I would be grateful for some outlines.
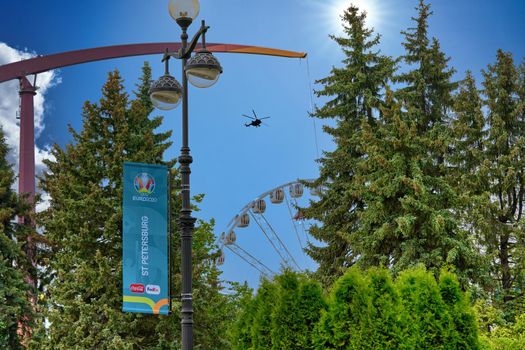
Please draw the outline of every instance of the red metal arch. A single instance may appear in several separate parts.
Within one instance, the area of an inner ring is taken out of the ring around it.
[[[181,45],[180,43],[165,42],[163,43],[150,43],[134,44],[110,46],[86,49],[66,52],[33,58],[0,66],[0,83],[6,81],[14,79],[19,79],[28,75],[35,74],[67,66],[96,61],[124,57],[155,54],[163,54],[167,49],[170,51],[178,51]],[[275,49],[262,47],[232,44],[222,44],[210,43],[206,45],[208,50],[212,52],[233,53],[239,53],[265,55],[292,58],[302,58],[306,57],[306,53]]]
[[[132,44],[100,47],[66,52],[37,57],[0,66],[0,83],[15,79],[20,80],[21,111],[20,109],[20,125],[19,182],[19,193],[28,193],[30,202],[34,197],[35,191],[34,120],[34,109],[33,105],[36,89],[26,77],[32,75],[59,68],[83,63],[116,58],[164,53],[167,49],[172,52],[180,49],[182,43],[164,42],[162,43],[150,43]],[[306,58],[306,53],[246,45],[209,43],[205,46],[212,52],[255,54],[291,58]]]

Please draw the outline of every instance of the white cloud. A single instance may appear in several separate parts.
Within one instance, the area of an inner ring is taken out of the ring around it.
[[[2,126],[10,152],[8,156],[8,160],[13,166],[14,171],[18,176],[19,134],[19,129],[17,115],[19,108],[20,99],[19,94],[19,80],[12,80],[0,84],[0,125]],[[35,137],[38,138],[44,129],[45,125],[44,121],[45,109],[45,99],[48,89],[60,83],[60,79],[54,70],[47,72],[38,74],[36,84],[38,88],[36,96],[34,97]],[[4,43],[0,42],[0,65],[2,65],[34,57],[37,54],[26,51],[21,51],[10,47]],[[49,159],[51,157],[48,147],[41,148],[35,147],[35,168],[38,176],[46,169],[42,159]],[[45,203],[41,203],[38,207],[38,210],[46,207],[47,199]],[[16,181],[13,188],[17,191],[18,185]],[[32,82],[34,77],[29,75],[28,79]],[[48,198],[47,194],[43,194],[43,198]]]

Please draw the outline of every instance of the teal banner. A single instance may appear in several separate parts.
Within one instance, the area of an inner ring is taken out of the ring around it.
[[[169,268],[168,205],[168,171],[167,166],[125,162],[123,180],[123,285],[123,311],[128,312],[159,314],[169,314],[170,307],[169,284]]]

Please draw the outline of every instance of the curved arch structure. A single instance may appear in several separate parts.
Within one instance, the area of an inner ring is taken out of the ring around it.
[[[34,149],[35,145],[34,134],[34,97],[37,88],[28,80],[27,76],[63,67],[90,62],[109,59],[142,55],[163,54],[167,50],[171,52],[180,50],[181,43],[175,42],[162,42],[160,43],[145,43],[110,46],[93,48],[66,52],[37,57],[0,66],[0,83],[15,79],[20,80],[20,95],[21,99],[20,124],[19,183],[19,193],[25,193],[29,195],[28,199],[32,202],[35,192],[35,168]],[[307,53],[254,46],[232,44],[210,43],[206,45],[207,51],[219,53],[237,53],[263,55],[291,58],[305,58]]]
[[[41,56],[0,66],[0,83],[6,81],[14,79],[20,79],[28,75],[36,74],[58,68],[100,60],[143,55],[160,54],[164,53],[167,49],[171,52],[180,50],[181,43],[165,42],[160,43],[151,43],[120,45],[94,48],[72,51],[45,56]],[[241,53],[248,54],[265,55],[290,58],[305,58],[307,54],[302,52],[297,52],[263,47],[232,44],[208,43],[206,47],[208,51],[219,53]],[[197,50],[200,46],[201,45],[197,45]]]

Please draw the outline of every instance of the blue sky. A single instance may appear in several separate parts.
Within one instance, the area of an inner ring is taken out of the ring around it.
[[[338,47],[327,36],[337,30],[337,13],[333,10],[351,2],[332,0],[271,0],[263,1],[229,0],[218,1],[202,0],[199,20],[204,18],[211,27],[207,35],[208,42],[246,44],[309,52],[310,77],[305,60],[232,54],[218,54],[224,73],[217,84],[209,89],[190,89],[190,145],[194,159],[191,184],[193,193],[205,193],[206,197],[197,216],[205,219],[216,218],[216,233],[222,231],[233,216],[249,201],[264,191],[297,178],[314,178],[317,174],[314,123],[306,114],[310,109],[309,83],[328,74],[332,66],[339,66],[343,57]],[[43,55],[84,48],[128,43],[178,41],[179,29],[167,12],[167,0],[137,1],[47,1],[27,0],[23,1],[4,1],[0,6],[0,42],[18,50],[26,50]],[[525,9],[525,2],[521,0],[480,1],[464,0],[436,0],[432,7],[434,14],[430,20],[430,32],[439,39],[446,54],[452,57],[450,64],[457,69],[457,80],[470,68],[479,79],[481,70],[494,61],[497,48],[512,52],[516,61],[521,61],[525,55],[525,23],[522,19]],[[119,68],[129,90],[133,89],[143,61],[148,60],[154,69],[154,77],[161,75],[163,67],[158,56],[144,56],[91,63],[61,69],[57,74],[61,82],[47,90],[45,97],[44,129],[36,144],[40,146],[56,142],[63,145],[70,140],[66,125],[71,124],[76,130],[81,128],[81,107],[85,100],[97,101],[100,97],[100,89],[111,69]],[[381,50],[386,55],[397,56],[403,53],[401,31],[411,26],[410,17],[415,15],[416,0],[361,0],[355,2],[369,9],[371,22],[382,36]],[[267,263],[278,268],[278,259],[254,227],[238,232],[240,243]],[[225,278],[256,284],[258,279],[255,271],[229,254],[224,265]],[[162,129],[174,129],[174,145],[166,156],[176,158],[180,147],[180,108],[170,112],[154,114],[166,116]],[[268,216],[284,236],[292,234],[285,207],[269,209]],[[271,116],[270,126],[257,129],[245,128],[241,114],[250,112],[253,107],[260,116]],[[324,150],[332,149],[331,140],[321,132],[321,121],[316,121],[319,147]],[[299,256],[298,243],[290,240],[291,249]],[[180,80],[180,69],[177,64],[170,69]],[[304,265],[313,266],[303,257]]]

